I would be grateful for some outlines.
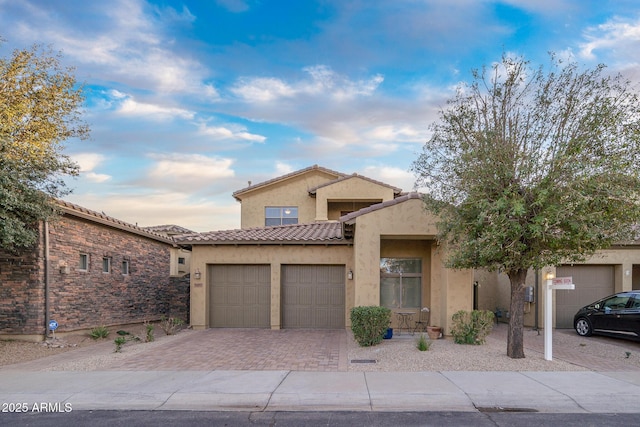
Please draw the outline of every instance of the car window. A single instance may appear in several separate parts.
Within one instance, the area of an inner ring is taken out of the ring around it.
[[[614,296],[604,301],[602,305],[604,309],[617,310],[624,309],[629,301],[630,297],[628,296]]]
[[[630,308],[636,309],[640,309],[640,298],[636,296],[637,297],[634,297],[632,302],[630,306]]]

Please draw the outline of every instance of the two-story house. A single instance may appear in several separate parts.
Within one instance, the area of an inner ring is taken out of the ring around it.
[[[422,307],[430,307],[431,324],[448,327],[452,314],[459,310],[473,308],[473,271],[447,269],[443,263],[444,249],[436,243],[435,218],[425,210],[420,195],[413,193],[403,194],[400,189],[357,174],[348,175],[318,166],[313,166],[271,180],[249,186],[232,194],[241,204],[241,229],[193,234],[179,237],[178,242],[191,245],[191,325],[197,329],[217,327],[298,328],[348,328],[350,309],[355,306],[384,305],[397,312],[419,312]]]

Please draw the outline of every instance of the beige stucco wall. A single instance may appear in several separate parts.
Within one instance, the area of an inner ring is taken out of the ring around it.
[[[350,327],[349,312],[354,303],[354,280],[347,279],[347,272],[353,268],[353,252],[351,246],[341,245],[263,245],[259,246],[249,245],[241,245],[237,246],[227,245],[214,246],[208,245],[194,245],[191,260],[192,273],[191,286],[191,312],[190,321],[194,329],[203,329],[209,327],[208,305],[209,301],[209,290],[207,272],[207,264],[269,264],[271,268],[271,329],[279,329],[281,325],[281,265],[288,264],[345,265],[345,324]],[[198,269],[201,273],[201,280],[195,280],[193,273]]]
[[[354,202],[359,201],[365,201],[373,203],[377,203],[394,199],[394,194],[393,189],[372,182],[357,176],[353,176],[349,178],[321,188],[317,189],[316,194],[316,221],[325,221],[329,219],[329,202],[341,201],[346,200]]]
[[[614,265],[614,274],[615,292],[627,291],[640,288],[640,247],[635,245],[616,247],[605,250],[599,251],[586,261],[574,265],[590,264],[595,265]],[[509,309],[510,301],[510,286],[508,277],[503,273],[490,273],[483,270],[475,270],[474,275],[480,286],[479,297],[479,309],[485,309],[494,310],[498,307],[504,311]],[[556,267],[547,267],[540,271],[538,277],[539,292],[535,303],[525,303],[525,312],[524,325],[530,327],[535,326],[535,310],[538,309],[538,326],[542,328],[544,324],[544,301],[545,297],[544,284],[544,273],[551,272],[555,277]],[[535,287],[535,270],[530,270],[527,276],[526,285]],[[555,323],[555,306],[553,316]]]
[[[276,183],[252,190],[242,195],[241,220],[241,228],[265,227],[265,206],[298,206],[299,223],[309,223],[314,222],[316,215],[316,200],[309,195],[307,190],[337,178],[318,170],[313,170],[306,173],[283,180]]]
[[[356,263],[354,273],[356,306],[379,305],[380,299],[380,278],[379,265],[382,248],[381,242],[388,240],[408,241],[412,240],[427,241],[421,245],[428,245],[430,252],[425,258],[431,260],[428,266],[429,274],[429,294],[422,299],[431,303],[431,324],[445,327],[445,332],[450,329],[451,317],[457,310],[471,310],[473,300],[473,270],[454,270],[445,268],[443,262],[443,248],[435,244],[436,228],[436,218],[425,210],[421,199],[411,199],[403,202],[356,217],[355,224],[354,258]],[[385,256],[391,253],[385,251]]]

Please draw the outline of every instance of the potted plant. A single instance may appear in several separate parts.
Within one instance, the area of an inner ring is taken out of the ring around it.
[[[430,339],[433,340],[438,339],[442,337],[442,327],[436,326],[427,326],[427,333]]]

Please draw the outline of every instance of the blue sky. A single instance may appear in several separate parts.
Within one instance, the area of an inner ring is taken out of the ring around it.
[[[0,0],[0,55],[7,57],[13,48],[24,48],[38,42],[63,52],[65,64],[76,67],[76,77],[86,88],[85,118],[93,130],[90,141],[68,140],[66,152],[81,165],[81,176],[68,181],[74,192],[65,199],[138,225],[176,224],[198,231],[240,228],[240,204],[230,195],[251,182],[256,183],[315,164],[346,173],[358,173],[410,191],[416,179],[408,170],[429,137],[429,127],[459,82],[470,80],[470,71],[498,60],[503,51],[524,56],[535,64],[546,64],[549,50],[590,67],[604,62],[612,72],[621,72],[637,83],[640,79],[640,6],[636,0],[392,0],[220,0],[198,1],[116,0],[108,1],[44,0]]]

